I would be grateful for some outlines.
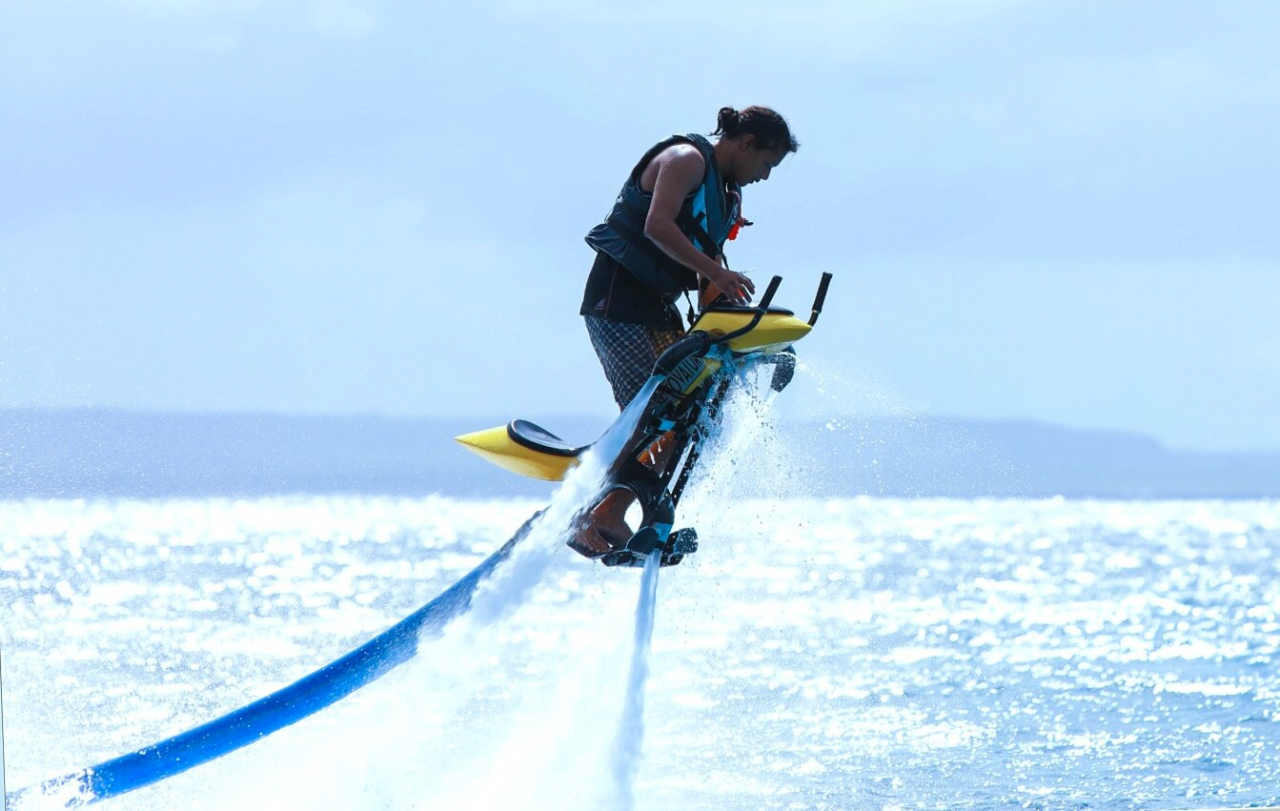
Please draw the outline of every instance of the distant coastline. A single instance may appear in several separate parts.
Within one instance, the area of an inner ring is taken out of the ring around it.
[[[489,465],[453,445],[452,437],[502,420],[148,412],[99,409],[0,409],[0,498],[194,497],[340,493],[414,496],[436,493],[460,497],[536,496],[550,492],[551,485],[521,479]],[[731,487],[734,495],[779,495],[931,497],[1050,497],[1139,499],[1280,497],[1280,452],[1238,453],[1171,450],[1152,438],[1136,434],[1079,430],[1029,421],[926,418],[845,417],[828,422],[785,422],[750,446]],[[571,441],[588,441],[604,427],[601,419],[567,417],[545,423]]]

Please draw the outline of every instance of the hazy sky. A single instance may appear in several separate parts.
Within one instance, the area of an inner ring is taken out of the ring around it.
[[[0,4],[0,406],[91,405],[165,409],[508,416],[611,412],[612,402],[577,312],[591,255],[581,236],[603,216],[637,155],[670,131],[711,131],[720,105],[772,104],[789,118],[802,146],[767,183],[749,188],[744,209],[754,222],[728,253],[735,267],[787,278],[777,302],[806,310],[820,271],[837,274],[823,322],[799,347],[814,369],[787,398],[792,414],[848,414],[879,410],[1035,418],[1074,426],[1142,430],[1183,448],[1280,448],[1280,172],[1275,143],[1280,126],[1280,5],[1270,2],[1047,0],[876,0],[872,2],[361,2],[357,0],[3,0]]]

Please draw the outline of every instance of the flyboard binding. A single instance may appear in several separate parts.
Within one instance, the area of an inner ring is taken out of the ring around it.
[[[702,310],[686,335],[666,350],[657,360],[650,381],[654,386],[636,426],[607,470],[599,501],[615,490],[630,491],[642,509],[639,526],[622,545],[598,556],[573,547],[607,566],[641,567],[650,553],[660,549],[662,566],[674,565],[697,550],[697,533],[692,527],[674,530],[675,511],[699,457],[702,444],[715,428],[722,404],[736,375],[758,366],[773,365],[770,387],[779,392],[789,384],[795,369],[794,343],[809,333],[820,315],[832,274],[823,273],[808,322],[797,319],[792,311],[770,306],[782,279],[774,276],[757,306],[712,305]],[[550,481],[562,481],[591,445],[574,446],[529,421],[515,420],[505,425],[456,437],[457,441],[486,460],[522,475]],[[655,466],[652,450],[663,443],[667,463]]]

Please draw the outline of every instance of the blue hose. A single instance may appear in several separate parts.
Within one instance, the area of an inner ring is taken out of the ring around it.
[[[71,784],[79,784],[83,790],[65,806],[71,808],[116,796],[161,781],[239,749],[314,714],[386,674],[418,653],[418,641],[423,632],[440,632],[448,622],[468,609],[475,587],[509,556],[514,546],[526,537],[541,512],[529,518],[511,539],[460,580],[423,607],[355,650],[276,692],[207,723],[154,744],[85,769],[7,795],[5,806],[21,802],[27,795],[64,790]]]

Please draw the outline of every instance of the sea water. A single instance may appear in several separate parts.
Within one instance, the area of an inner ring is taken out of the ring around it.
[[[681,512],[700,528],[701,550],[661,576],[644,709],[644,737],[631,797],[636,809],[883,808],[1206,808],[1280,802],[1280,505],[1275,502],[729,498],[703,496]],[[341,654],[424,603],[493,551],[540,503],[522,500],[472,501],[439,498],[297,497],[242,500],[36,501],[0,503],[0,645],[4,648],[5,752],[10,790],[138,748],[262,696]],[[317,717],[207,766],[108,803],[106,808],[604,808],[618,796],[611,762],[631,679],[641,570],[608,570],[557,549],[526,599],[468,636],[425,644],[419,658]]]

